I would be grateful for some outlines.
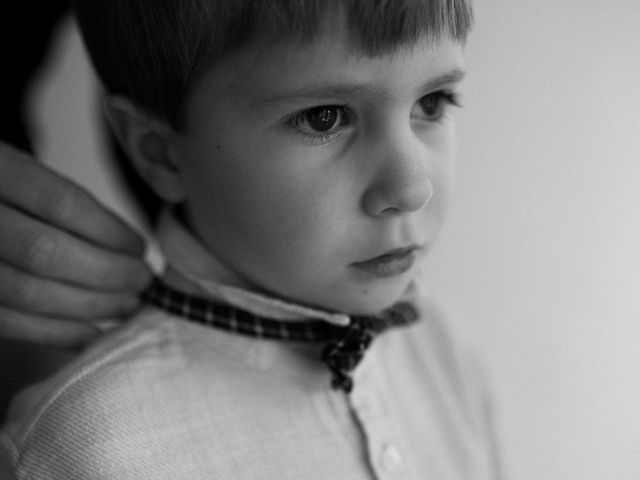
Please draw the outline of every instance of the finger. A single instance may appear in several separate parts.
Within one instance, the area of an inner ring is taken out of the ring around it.
[[[2,181],[0,192],[0,200],[44,221],[94,243],[102,246],[133,255],[142,255],[144,251],[144,240],[122,220],[103,206],[88,192],[76,184],[36,162],[29,156],[16,150],[5,143],[0,142],[0,177]]]
[[[140,301],[137,296],[131,295],[108,293],[85,289],[49,280],[33,277],[4,264],[0,264],[0,304],[15,309],[34,314],[47,315],[85,320],[110,317],[121,318],[127,317],[138,308]]]
[[[49,318],[17,312],[0,304],[0,337],[9,340],[15,340],[24,341],[42,346],[49,346],[77,350],[82,348],[101,334],[100,330],[93,325],[70,320],[55,318]]]
[[[95,246],[66,233],[55,229],[35,219],[0,204],[0,225],[8,225],[12,227],[4,230],[0,239],[0,259],[22,271],[38,276],[59,280],[65,283],[114,292],[139,292],[149,283],[151,276],[149,268],[142,259]]]

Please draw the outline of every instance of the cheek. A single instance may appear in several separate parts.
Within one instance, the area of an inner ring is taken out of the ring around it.
[[[307,283],[311,278],[324,276],[332,261],[339,261],[344,258],[348,258],[349,236],[349,229],[355,225],[343,213],[345,209],[344,200],[339,194],[321,184],[304,183],[300,181],[267,189],[243,205],[243,215],[237,217],[244,237],[240,242],[247,240],[246,250],[252,252],[254,264],[272,270],[263,274],[269,275],[280,273],[283,278],[289,278],[302,283]],[[269,182],[270,187],[275,184]]]
[[[457,156],[455,140],[455,127],[452,122],[433,139],[431,147],[436,157],[433,163],[433,170],[431,174],[432,180],[434,187],[444,202],[448,202],[454,186],[456,170]]]
[[[450,165],[446,165],[434,172],[431,178],[434,189],[434,195],[431,201],[424,210],[424,216],[429,229],[431,229],[435,232],[439,231],[443,223],[447,218],[451,203],[451,199],[453,192],[453,169]]]
[[[358,205],[354,183],[356,174],[344,166],[346,162],[336,162],[326,158],[313,156],[310,149],[285,147],[272,138],[263,138],[260,134],[241,136],[236,131],[219,138],[201,136],[198,148],[190,151],[185,175],[192,205],[193,221],[201,236],[217,254],[235,258],[246,266],[250,264],[282,270],[296,264],[301,268],[320,268],[329,256],[340,258],[347,255],[355,225]]]
[[[208,238],[218,246],[217,250],[223,252],[240,247],[252,256],[277,259],[287,254],[298,255],[332,237],[335,226],[331,224],[335,218],[335,196],[328,192],[325,186],[314,181],[308,173],[292,168],[282,168],[282,164],[263,157],[258,161],[243,157],[228,156],[201,163],[199,168],[194,168],[187,174],[192,208],[200,225],[207,224]]]
[[[254,191],[253,199],[245,198],[244,215],[247,230],[252,232],[257,244],[269,249],[265,254],[279,257],[289,254],[300,262],[316,262],[334,248],[334,243],[339,243],[341,238],[340,225],[337,221],[336,211],[338,207],[335,203],[336,197],[329,194],[323,194],[323,190],[314,185],[296,184],[283,184],[279,182],[268,182],[265,189],[259,192]]]

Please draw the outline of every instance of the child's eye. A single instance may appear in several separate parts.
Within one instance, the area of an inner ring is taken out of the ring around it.
[[[442,118],[446,112],[447,107],[451,105],[460,107],[459,94],[441,90],[426,95],[418,101],[421,112],[420,116],[430,122],[436,122],[442,119]]]
[[[315,140],[323,141],[328,140],[337,134],[341,127],[349,123],[344,107],[336,105],[314,107],[292,115],[287,121],[288,126],[305,136]]]

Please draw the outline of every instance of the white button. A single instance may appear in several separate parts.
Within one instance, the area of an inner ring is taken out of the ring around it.
[[[402,467],[403,463],[403,459],[399,451],[393,444],[388,444],[383,447],[380,459],[381,459],[381,465],[384,470],[391,472],[395,472],[399,471]]]

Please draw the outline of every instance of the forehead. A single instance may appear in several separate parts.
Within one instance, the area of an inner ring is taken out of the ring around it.
[[[425,85],[428,81],[440,78],[449,79],[451,84],[461,78],[462,64],[462,45],[456,40],[445,38],[436,41],[425,36],[413,44],[399,47],[393,51],[376,55],[365,54],[355,46],[344,29],[330,29],[313,41],[303,45],[295,42],[282,41],[265,44],[257,42],[232,55],[206,73],[201,86],[210,96],[229,95],[241,100],[247,105],[262,106],[268,103],[292,103],[305,97],[334,98],[358,91],[370,90],[380,92],[405,89]]]

